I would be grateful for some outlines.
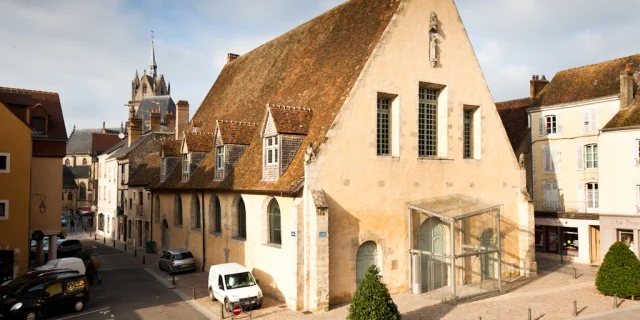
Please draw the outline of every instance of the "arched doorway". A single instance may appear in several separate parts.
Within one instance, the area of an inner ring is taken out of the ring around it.
[[[361,282],[368,269],[372,265],[377,265],[378,256],[376,243],[372,241],[367,241],[362,244],[359,248],[357,252],[356,259],[356,287]]]
[[[482,280],[493,279],[494,277],[494,253],[489,254],[481,254],[482,276]],[[494,245],[493,234],[493,229],[489,228],[482,232],[481,238],[481,242],[482,250],[495,250]]]
[[[162,246],[163,250],[168,250],[169,248],[169,227],[167,222],[165,218],[162,223]]]
[[[446,230],[447,226],[439,219],[435,217],[431,217],[423,222],[420,227],[419,240],[419,250],[424,252],[421,256],[421,274],[423,291],[431,291],[442,287],[448,285],[448,268],[447,264],[448,254],[446,236]]]

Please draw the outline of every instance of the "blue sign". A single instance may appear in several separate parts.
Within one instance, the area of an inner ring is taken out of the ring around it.
[[[294,237],[296,236],[296,232],[295,231],[291,231],[291,236]]]
[[[327,237],[327,232],[319,232],[319,236],[320,238],[324,238]]]

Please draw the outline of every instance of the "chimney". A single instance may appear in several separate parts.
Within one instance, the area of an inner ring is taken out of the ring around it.
[[[128,142],[128,146],[131,146],[142,134],[142,119],[133,117],[129,120]]]
[[[624,71],[620,75],[620,109],[627,109],[631,104],[633,100],[633,87],[634,83],[633,76],[633,72],[631,71],[631,67],[628,62]]]
[[[175,130],[175,114],[174,114],[171,112],[166,112],[165,115],[164,119],[165,125],[169,130]]]
[[[534,99],[544,88],[549,82],[546,78],[545,75],[542,75],[542,79],[539,78],[539,75],[534,75],[533,74],[532,79],[530,82],[530,99]]]
[[[181,134],[188,124],[189,120],[189,105],[188,101],[182,100],[177,101],[176,112],[175,136],[176,140],[180,139]]]
[[[237,54],[232,53],[228,53],[227,56],[227,63],[229,63],[233,61],[239,57],[239,55]]]
[[[153,109],[150,114],[150,127],[152,132],[156,132],[160,131],[161,127],[161,116],[159,110],[160,109]]]

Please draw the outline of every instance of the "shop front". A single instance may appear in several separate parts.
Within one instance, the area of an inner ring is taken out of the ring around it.
[[[551,217],[535,217],[535,245],[537,257],[568,260],[580,263],[598,263],[601,258],[599,247],[600,235],[599,221],[591,219],[578,219]]]
[[[628,245],[631,250],[638,256],[640,256],[638,248],[639,244],[638,242],[640,229],[640,217],[636,216],[622,215],[600,215],[600,223],[602,230],[601,250],[605,255],[613,243],[617,241],[620,241]]]

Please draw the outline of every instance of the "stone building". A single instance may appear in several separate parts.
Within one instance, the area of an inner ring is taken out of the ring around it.
[[[533,244],[533,211],[526,196],[524,171],[518,164],[454,2],[418,0],[350,0],[242,56],[228,54],[228,61],[184,132],[178,129],[175,142],[162,143],[159,177],[146,186],[151,190],[151,221],[152,239],[165,248],[185,247],[192,251],[199,269],[226,262],[238,262],[252,270],[264,293],[281,300],[294,310],[326,310],[330,304],[350,300],[368,265],[377,264],[391,293],[424,291],[449,299],[500,290],[501,279],[535,271]]]
[[[162,74],[158,75],[155,54],[154,44],[152,40],[149,64],[143,72],[143,76],[139,76],[137,69],[131,84],[131,98],[128,103],[128,108],[134,107],[136,113],[136,117],[142,119],[144,125],[148,125],[150,112],[158,108],[161,115],[161,121],[164,122],[164,115],[167,113],[175,114],[175,105],[173,101],[170,97],[170,84],[167,82]]]

